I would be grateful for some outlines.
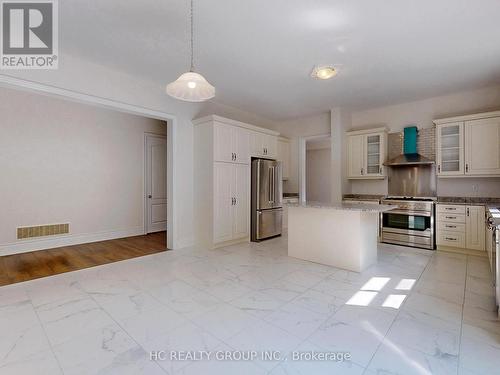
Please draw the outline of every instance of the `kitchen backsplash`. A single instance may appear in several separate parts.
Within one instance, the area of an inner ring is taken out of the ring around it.
[[[418,153],[432,160],[435,160],[435,128],[433,127],[431,128],[419,129],[418,132],[417,145],[417,149]],[[394,158],[402,154],[403,150],[403,132],[397,132],[393,133],[388,133],[388,159]]]

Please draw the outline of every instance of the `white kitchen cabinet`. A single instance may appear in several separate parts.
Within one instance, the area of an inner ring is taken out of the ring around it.
[[[290,143],[289,139],[283,137],[279,137],[277,145],[278,149],[277,154],[277,160],[282,162],[282,179],[287,180],[290,176]]]
[[[233,169],[233,179],[231,183],[232,196],[234,196],[234,205],[232,206],[233,212],[232,210],[233,228],[232,239],[246,238],[249,234],[250,206],[250,167],[245,165],[235,165]]]
[[[387,132],[385,128],[347,132],[348,179],[379,179],[385,177],[385,172],[383,164],[385,162],[387,154]]]
[[[500,176],[500,111],[435,120],[436,128],[436,151],[437,173],[439,177],[467,177],[471,176],[482,177],[495,177]]]
[[[470,249],[479,250],[485,250],[485,206],[467,206],[466,211],[466,248]]]
[[[466,205],[438,204],[436,209],[437,213],[437,221],[436,226],[437,230],[436,241],[438,247],[447,247],[462,248],[485,251],[485,207],[480,205]]]
[[[274,159],[277,157],[278,145],[278,141],[277,136],[259,132],[250,132],[250,138],[251,152],[252,156],[259,157]]]
[[[361,178],[363,174],[364,163],[363,162],[363,153],[364,135],[354,135],[348,137],[348,178]]]
[[[246,164],[250,164],[249,133],[246,129],[218,122],[214,122],[213,126],[214,128],[214,160],[222,162],[232,162]]]
[[[439,125],[436,128],[436,138],[437,142],[436,151],[437,174],[441,176],[447,176],[460,175],[464,173],[464,126],[463,122],[456,122],[447,124]]]
[[[193,121],[194,129],[194,197],[196,237],[197,243],[212,248],[249,240],[250,218],[250,165],[251,156],[262,156],[274,159],[277,152],[277,138],[279,133],[240,122],[213,115],[201,118]],[[254,143],[254,138],[258,138],[258,142],[261,151],[259,155],[255,155],[251,147]],[[268,155],[263,155],[264,147],[268,151]]]
[[[465,173],[469,175],[500,175],[500,116],[499,117],[484,119],[477,120],[465,121],[465,158],[466,160]]]
[[[249,235],[249,211],[248,207],[249,185],[249,166],[238,164],[215,162],[214,167],[214,238],[215,242],[223,242],[246,237]]]
[[[213,205],[214,219],[214,224],[213,228],[214,232],[214,241],[219,242],[230,241],[233,237],[233,220],[232,216],[234,197],[233,199],[232,190],[234,164],[216,162],[213,167],[214,173],[214,201]]]

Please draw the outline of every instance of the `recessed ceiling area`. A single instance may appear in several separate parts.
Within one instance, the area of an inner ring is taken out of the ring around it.
[[[397,103],[500,83],[500,21],[500,0],[482,0],[478,2],[449,0],[433,1],[403,1],[397,0],[355,1],[326,0],[308,1],[291,0],[265,1],[195,0],[195,68],[218,89],[214,101],[252,112],[275,121],[316,114],[338,106],[360,109]],[[162,85],[172,81],[189,68],[189,1],[181,0],[160,1],[150,0],[135,2],[89,0],[84,2],[72,0],[59,3],[60,47],[62,52],[111,67]],[[334,65],[339,72],[333,79],[324,81],[311,78],[311,72],[315,65]]]

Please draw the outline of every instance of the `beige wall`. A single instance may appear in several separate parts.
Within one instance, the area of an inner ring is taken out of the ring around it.
[[[323,148],[321,149],[308,149],[306,152],[306,195],[308,201],[325,202],[331,202],[331,148]]]
[[[0,231],[0,256],[20,242],[16,240],[16,227],[70,222],[71,236],[85,241],[98,237],[136,235],[143,232],[144,208],[144,132],[166,134],[166,124],[163,122],[20,91],[0,88],[1,135],[0,140],[0,194],[1,200]],[[43,247],[43,242],[35,241],[34,248]],[[54,239],[46,236],[45,240]]]

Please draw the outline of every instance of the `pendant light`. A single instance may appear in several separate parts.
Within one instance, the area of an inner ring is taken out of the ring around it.
[[[194,72],[194,55],[193,51],[194,49],[193,44],[194,39],[193,32],[193,0],[191,0],[190,17],[191,26],[190,33],[191,64],[190,71],[182,74],[178,79],[170,83],[166,87],[166,91],[168,95],[180,100],[192,102],[202,102],[210,99],[215,96],[215,89],[201,74]]]

